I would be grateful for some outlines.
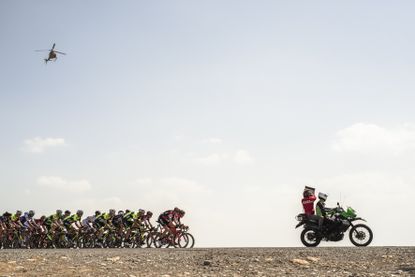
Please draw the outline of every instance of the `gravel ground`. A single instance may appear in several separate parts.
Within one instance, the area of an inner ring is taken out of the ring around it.
[[[337,248],[333,247],[327,248],[319,247],[314,249],[304,248],[228,248],[164,249],[80,249],[38,250],[0,250],[0,276],[124,276],[128,277],[141,276],[286,276],[347,276],[351,277],[364,276],[415,276],[415,247],[375,247],[361,248],[343,247]]]

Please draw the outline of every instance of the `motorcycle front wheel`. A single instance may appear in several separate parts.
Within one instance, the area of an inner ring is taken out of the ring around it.
[[[372,231],[367,225],[363,224],[358,224],[354,226],[353,226],[349,233],[349,238],[352,243],[356,246],[360,247],[364,247],[369,245],[373,239],[373,233]]]
[[[301,242],[307,247],[314,247],[318,246],[321,241],[321,239],[318,235],[314,229],[309,228],[305,228],[301,233]]]

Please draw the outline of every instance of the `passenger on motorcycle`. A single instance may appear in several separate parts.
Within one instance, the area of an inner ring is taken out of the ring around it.
[[[306,186],[303,192],[302,204],[304,211],[304,212],[307,216],[311,216],[315,214],[314,205],[314,203],[316,199],[315,193],[315,189],[310,187]]]

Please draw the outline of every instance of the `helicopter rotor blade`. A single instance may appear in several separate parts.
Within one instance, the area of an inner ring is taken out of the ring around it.
[[[54,50],[56,51],[53,52],[58,53],[64,55],[65,55],[67,54],[59,51]]]
[[[49,49],[43,49],[39,50],[35,50],[33,51],[38,52],[51,51]]]
[[[54,50],[56,44],[54,42],[52,49],[50,50]]]

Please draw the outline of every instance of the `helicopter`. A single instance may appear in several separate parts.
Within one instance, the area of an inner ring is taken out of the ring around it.
[[[49,51],[49,54],[47,59],[45,59],[44,58],[45,64],[47,64],[47,62],[52,60],[56,61],[57,59],[57,53],[60,54],[65,55],[67,54],[56,50],[54,50],[56,43],[53,43],[53,45],[51,49],[34,50],[37,52]]]

